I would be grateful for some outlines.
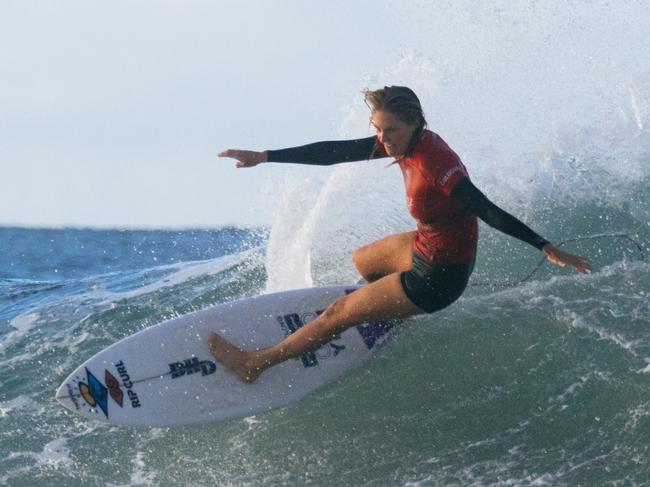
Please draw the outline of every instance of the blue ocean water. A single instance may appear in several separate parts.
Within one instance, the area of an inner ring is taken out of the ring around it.
[[[291,406],[260,416],[199,427],[138,429],[87,422],[63,409],[53,399],[54,390],[77,365],[111,343],[172,316],[269,290],[272,254],[268,232],[227,228],[211,231],[128,231],[0,229],[0,484],[13,486],[267,485],[646,485],[650,476],[650,326],[650,265],[647,261],[650,230],[623,209],[592,207],[572,221],[616,219],[615,231],[566,244],[591,257],[596,271],[587,277],[542,265],[525,283],[514,283],[536,269],[539,254],[514,244],[511,265],[493,261],[494,248],[508,242],[485,228],[477,272],[468,293],[455,305],[435,315],[419,318],[370,363]],[[347,274],[313,273],[316,284],[348,280]]]

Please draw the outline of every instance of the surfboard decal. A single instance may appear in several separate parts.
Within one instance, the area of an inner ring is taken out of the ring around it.
[[[120,387],[118,380],[107,370],[105,372],[105,380],[106,386],[112,399],[121,407],[123,407],[123,399],[124,395]]]
[[[122,382],[122,383],[108,370],[104,370],[104,382],[97,378],[87,367],[85,368],[86,376],[85,381],[77,375],[74,380],[68,383],[66,388],[68,392],[68,396],[59,396],[58,399],[70,399],[77,411],[81,408],[77,398],[81,398],[90,408],[91,412],[97,412],[97,408],[102,411],[107,419],[109,418],[109,396],[120,408],[124,408],[124,396],[127,396],[132,408],[137,408],[141,406],[140,400],[133,387],[136,382],[132,382],[123,361],[113,363]],[[72,386],[75,382],[79,392],[75,392]]]
[[[170,363],[169,366],[172,380],[182,377],[191,375],[195,373],[201,373],[201,376],[212,375],[216,370],[216,364],[210,360],[201,360],[197,357],[193,357],[179,362]]]
[[[365,344],[369,350],[373,349],[376,345],[381,346],[390,335],[388,335],[392,328],[401,323],[404,320],[383,320],[363,324],[356,326],[356,328],[361,336]]]
[[[127,370],[126,366],[122,360],[121,360],[114,364],[120,377],[122,384],[125,388],[126,392],[132,408],[136,408],[141,407],[140,399],[137,393],[133,388],[134,384],[131,380]]]
[[[92,408],[99,406],[99,407],[108,419],[108,390],[104,384],[102,384],[86,367],[87,379],[87,383],[79,381],[78,385],[81,395],[85,402]]]

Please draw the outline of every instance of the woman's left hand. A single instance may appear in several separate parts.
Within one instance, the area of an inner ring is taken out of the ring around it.
[[[543,247],[542,251],[549,261],[561,267],[566,267],[567,265],[574,268],[577,271],[583,273],[587,273],[591,272],[592,268],[590,264],[585,257],[574,255],[563,251],[551,244],[547,244]]]

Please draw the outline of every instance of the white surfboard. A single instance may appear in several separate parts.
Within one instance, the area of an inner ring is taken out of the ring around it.
[[[209,352],[206,337],[211,329],[243,349],[253,349],[275,344],[314,318],[334,300],[356,290],[357,286],[343,287],[338,286],[297,290],[265,295],[215,306],[170,320],[132,335],[103,350],[83,364],[66,379],[56,393],[56,399],[68,409],[84,417],[117,424],[151,426],[170,426],[203,423],[252,415],[291,403],[363,362],[389,338],[395,330],[398,320],[367,323],[347,329],[341,336],[316,351],[277,365],[267,370],[253,384],[245,384],[213,359]]]

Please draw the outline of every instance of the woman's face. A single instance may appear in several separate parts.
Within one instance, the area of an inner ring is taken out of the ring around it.
[[[378,110],[372,113],[371,122],[375,129],[379,141],[384,147],[387,154],[392,157],[399,157],[404,155],[411,141],[413,134],[416,129],[416,125],[410,125],[400,120],[399,117],[389,112]]]

